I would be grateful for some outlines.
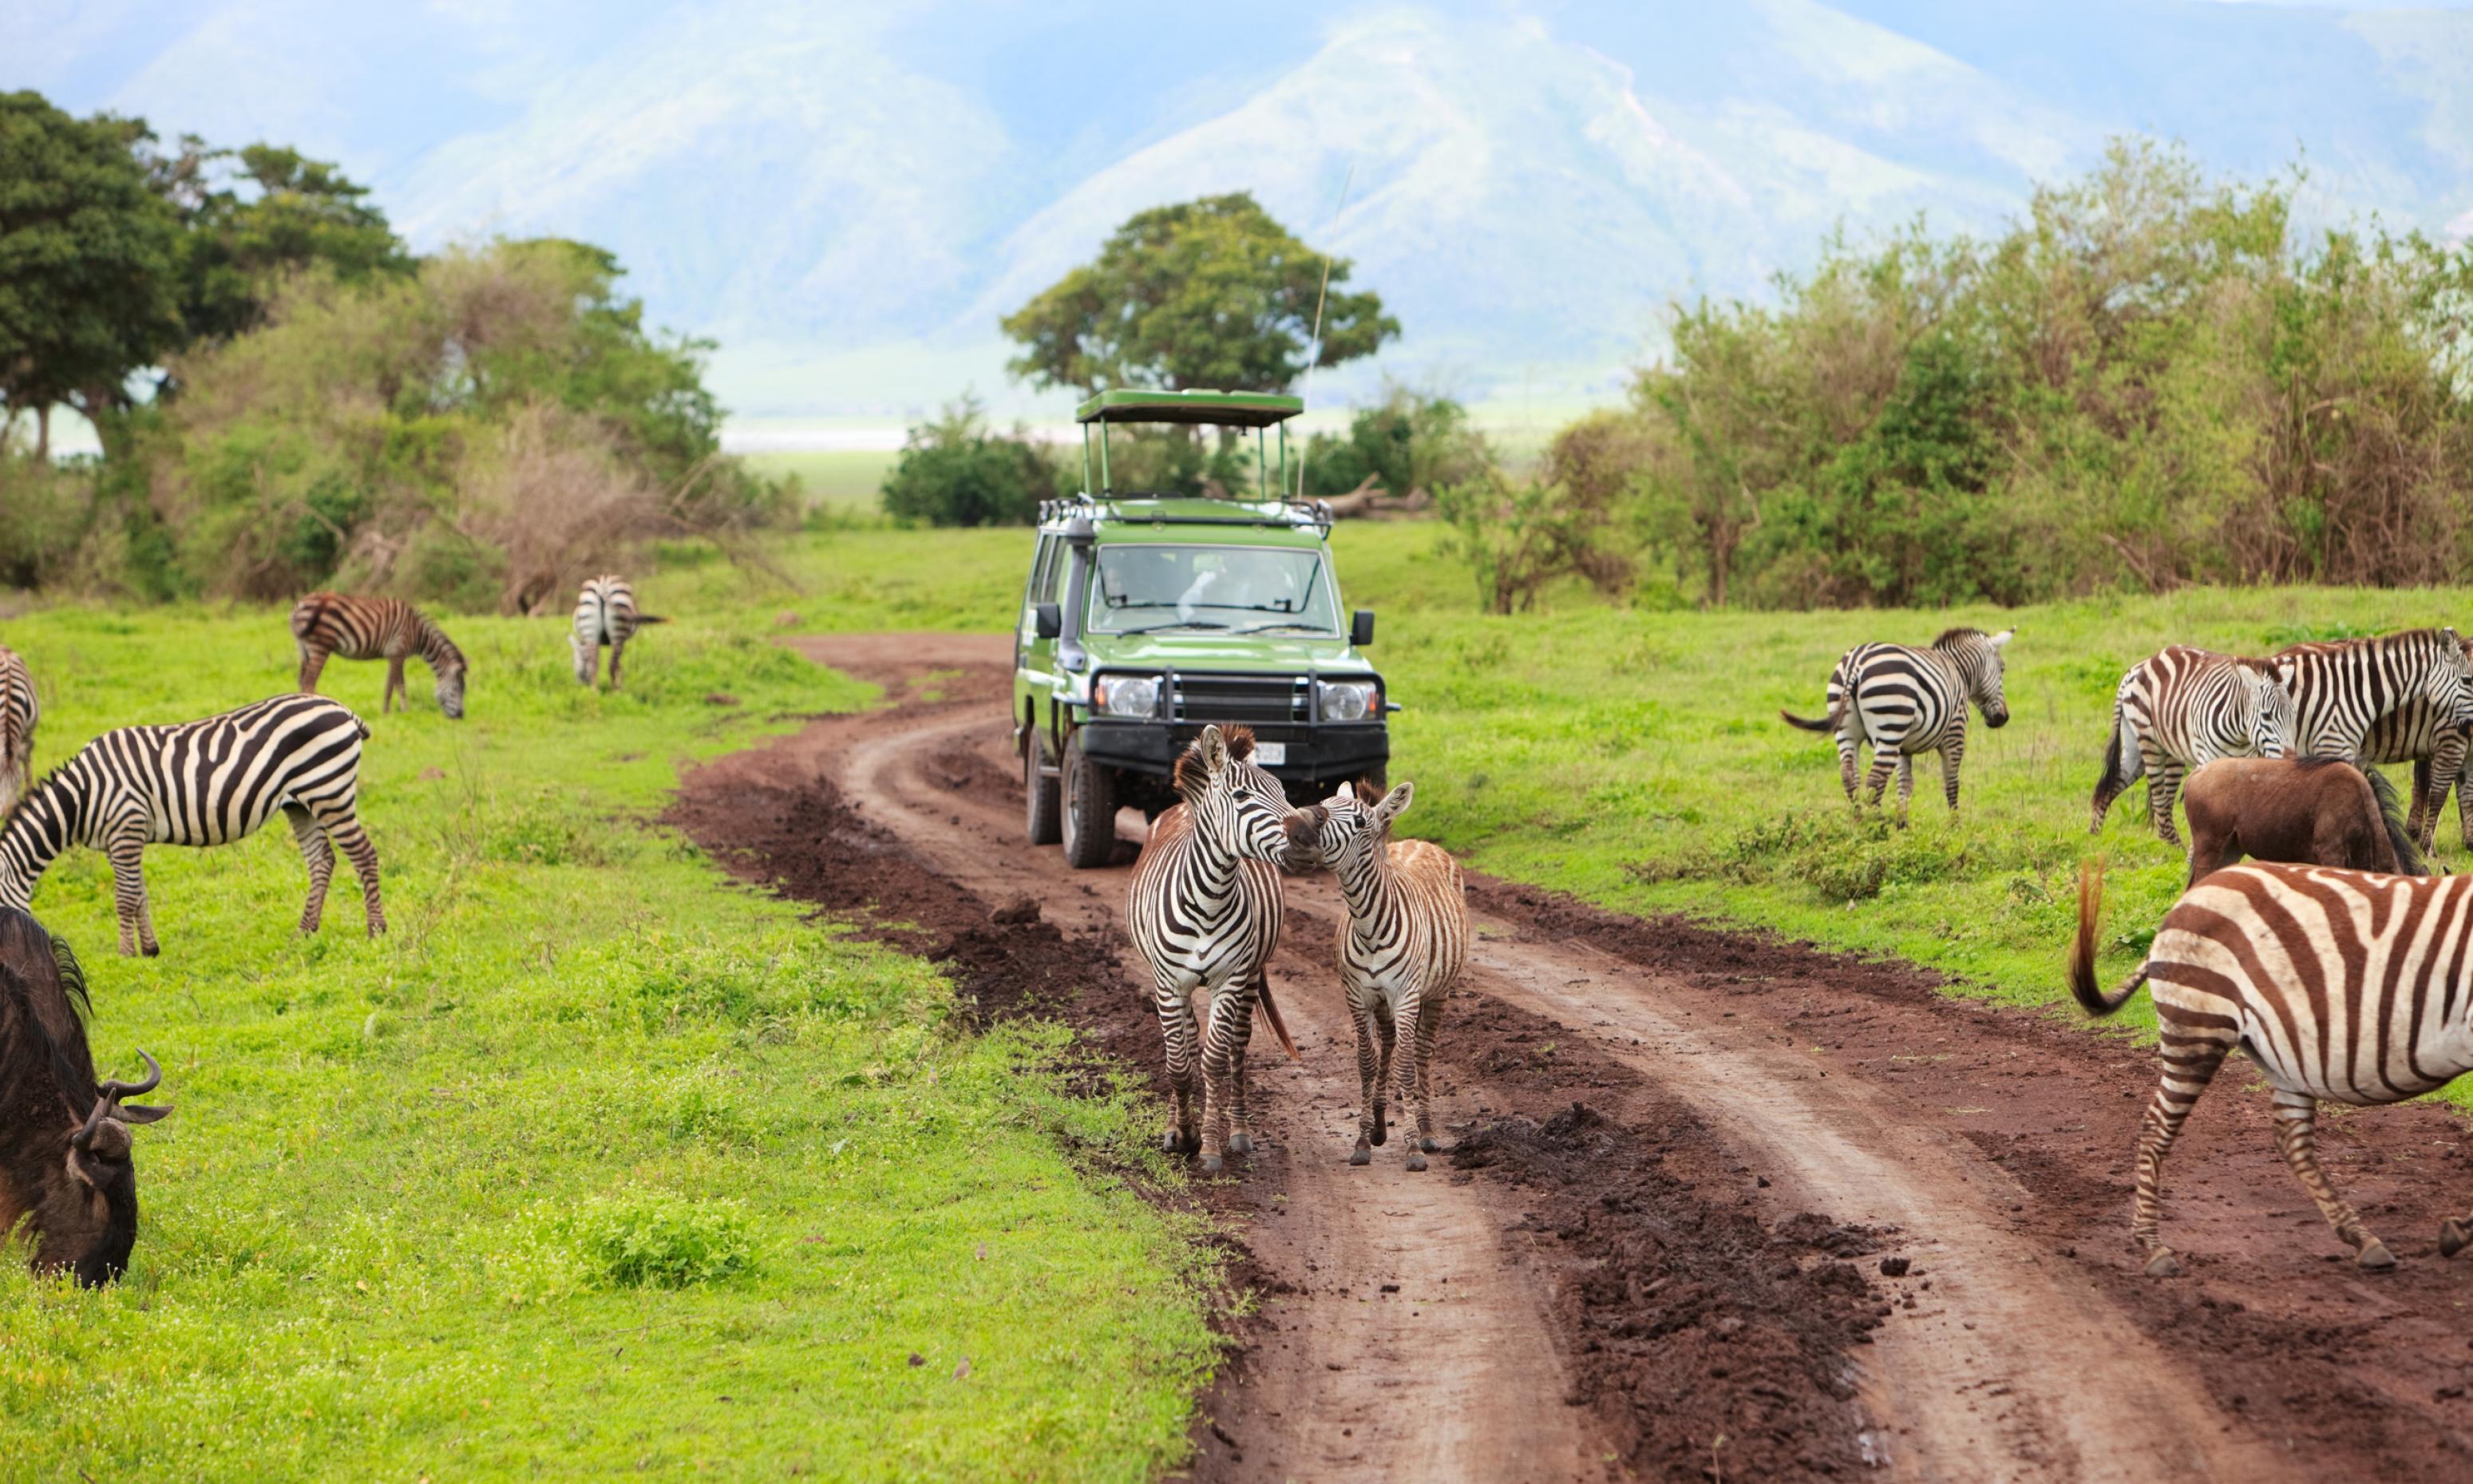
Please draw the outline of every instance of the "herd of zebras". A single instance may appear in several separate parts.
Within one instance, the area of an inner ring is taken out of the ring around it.
[[[362,889],[369,935],[385,932],[376,852],[358,817],[359,770],[371,729],[345,706],[315,694],[328,658],[388,661],[382,712],[404,695],[404,660],[418,655],[431,667],[444,714],[463,717],[468,662],[438,624],[402,600],[316,592],[300,601],[289,619],[300,656],[299,689],[198,721],[108,730],[37,781],[31,767],[40,711],[34,677],[20,655],[0,646],[0,1056],[33,1071],[0,1080],[12,1137],[46,1131],[56,1117],[71,1153],[66,1161],[36,1161],[36,1182],[68,1172],[85,1193],[13,1188],[22,1182],[0,1180],[0,1235],[24,1214],[36,1226],[36,1265],[65,1267],[89,1283],[117,1276],[134,1235],[134,1204],[128,1126],[161,1113],[121,1101],[160,1082],[152,1058],[144,1084],[97,1083],[82,1031],[84,982],[73,957],[32,917],[33,895],[50,865],[71,846],[103,850],[112,870],[121,953],[159,952],[141,868],[147,845],[220,846],[247,838],[280,810],[293,828],[310,877],[300,931],[317,932],[338,850],[351,863]],[[606,574],[583,585],[570,632],[578,682],[597,685],[600,650],[611,651],[611,684],[617,687],[624,648],[639,625],[663,621],[638,612],[627,581]],[[126,1218],[81,1224],[84,1200],[113,1209],[112,1192],[126,1193]],[[80,1251],[63,1233],[91,1229]]]
[[[2156,833],[2177,844],[2172,810],[2186,776],[2196,796],[2207,767],[2279,769],[2294,787],[2231,796],[2264,815],[2285,799],[2380,801],[2395,838],[2398,871],[2356,870],[2325,853],[2339,834],[2265,819],[2234,819],[2231,836],[2258,863],[2219,868],[2214,845],[2195,844],[2190,886],[2159,925],[2144,965],[2119,989],[2104,993],[2094,979],[2101,889],[2100,864],[2083,869],[2068,974],[2074,995],[2091,1015],[2111,1015],[2146,985],[2158,1014],[2162,1078],[2138,1135],[2132,1234],[2155,1276],[2180,1271],[2159,1233],[2161,1163],[2198,1096],[2233,1051],[2245,1053],[2273,1089],[2279,1150],[2362,1268],[2392,1267],[2394,1256],[2331,1186],[2314,1153],[2318,1103],[2388,1104],[2436,1089],[2473,1068],[2473,876],[2417,874],[2447,793],[2458,785],[2473,726],[2473,649],[2452,629],[2422,629],[2366,638],[2297,644],[2259,659],[2174,645],[2131,668],[2117,688],[2102,774],[2094,791],[2092,829],[2125,787],[2144,775]],[[2013,635],[1953,628],[1926,648],[1865,644],[1846,653],[1829,679],[1827,718],[1787,722],[1837,734],[1846,795],[1857,799],[1857,748],[1874,748],[1868,798],[1877,805],[1892,769],[1901,777],[1899,822],[1904,825],[1913,756],[1938,751],[1949,805],[1955,810],[1970,703],[1996,728],[2007,721],[2000,655]],[[2399,823],[2374,762],[2414,765],[2412,814]],[[2473,1214],[2444,1222],[2437,1246],[2449,1257],[2473,1242]],[[2309,780],[2358,768],[2370,788],[2316,790]],[[2289,838],[2289,854],[2258,844]]]

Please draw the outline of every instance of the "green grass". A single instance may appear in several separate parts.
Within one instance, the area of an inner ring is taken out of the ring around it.
[[[0,1261],[0,1465],[10,1480],[602,1477],[632,1471],[725,1476],[1145,1478],[1178,1455],[1190,1397],[1212,1364],[1195,1233],[1139,1198],[1126,1172],[1170,1179],[1140,1149],[1151,1114],[1128,1092],[1067,1096],[1059,1034],[1030,1028],[964,1035],[947,983],[926,966],[803,922],[796,908],[733,885],[682,839],[652,823],[684,761],[747,744],[801,713],[863,705],[867,692],[766,642],[761,598],[695,611],[638,641],[623,697],[575,686],[561,622],[465,618],[451,626],[474,660],[468,723],[447,723],[430,706],[377,716],[378,665],[330,665],[325,687],[370,720],[363,814],[381,853],[392,933],[368,942],[348,871],[315,939],[296,935],[304,873],[280,826],[228,849],[147,853],[160,959],[116,958],[108,868],[95,853],[73,851],[41,883],[36,910],[86,957],[106,1073],[133,1071],[138,1045],[161,1058],[173,1116],[136,1133],[143,1230],[128,1280],[89,1294]],[[111,612],[69,608],[11,619],[2,636],[29,658],[47,693],[39,757],[53,763],[104,726],[191,717],[285,689],[294,660],[279,610]]]
[[[883,450],[807,450],[749,453],[740,458],[754,471],[765,476],[794,476],[800,481],[806,509],[849,514],[872,514],[876,511],[879,487],[900,454]]]
[[[1343,525],[1333,537],[1347,603],[1381,611],[1375,656],[1398,700],[1391,776],[1420,786],[1406,827],[1453,848],[1480,870],[1571,891],[1608,908],[1760,926],[1864,953],[1899,956],[1949,971],[2011,1004],[2066,1004],[2060,974],[2080,860],[2099,851],[2108,858],[2105,974],[2124,973],[2182,884],[2184,857],[2145,830],[2143,789],[2117,801],[2101,838],[2087,836],[2089,797],[2101,766],[2113,688],[2126,666],[2171,641],[2255,653],[2297,639],[2460,621],[2473,614],[2473,594],[2456,590],[2191,589],[2166,597],[2102,599],[2006,610],[1657,613],[1606,605],[1576,585],[1555,589],[1540,613],[1500,618],[1477,613],[1466,570],[1435,554],[1439,526],[1403,522]],[[1832,740],[1784,727],[1778,708],[1819,714],[1827,674],[1845,647],[1875,638],[1920,644],[1953,623],[2019,628],[2006,669],[2012,722],[1997,733],[1973,723],[1957,822],[1942,806],[1935,762],[1919,776],[1910,829],[1855,820],[1842,799]],[[811,626],[1003,628],[1016,603],[1030,539],[1025,532],[887,533],[806,540],[784,560],[812,589],[801,621]]]

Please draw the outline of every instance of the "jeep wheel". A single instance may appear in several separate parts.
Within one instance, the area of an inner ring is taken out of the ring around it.
[[[1062,769],[1063,802],[1061,827],[1067,864],[1077,869],[1092,869],[1108,865],[1115,847],[1116,779],[1108,769],[1088,759],[1076,739],[1067,743]]]
[[[1036,733],[1027,738],[1024,751],[1023,780],[1026,807],[1026,833],[1029,844],[1035,847],[1058,844],[1060,837],[1060,779],[1044,774],[1040,765],[1043,749]]]

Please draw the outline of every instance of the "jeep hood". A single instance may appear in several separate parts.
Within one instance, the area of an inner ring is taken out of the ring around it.
[[[1093,669],[1179,670],[1299,673],[1309,670],[1373,669],[1363,658],[1353,652],[1344,635],[1316,636],[1267,634],[1243,635],[1206,631],[1132,635],[1086,634],[1083,641]]]

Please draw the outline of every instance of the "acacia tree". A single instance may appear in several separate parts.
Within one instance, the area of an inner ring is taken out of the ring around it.
[[[348,284],[381,274],[408,275],[416,266],[380,209],[367,203],[368,188],[351,181],[332,163],[307,158],[293,149],[259,143],[236,151],[211,150],[196,135],[183,135],[179,153],[151,161],[157,190],[180,209],[184,226],[180,261],[181,316],[189,338],[221,341],[263,324],[269,301],[285,275],[319,264]]]
[[[1124,386],[1275,392],[1286,389],[1306,369],[1309,353],[1325,368],[1369,354],[1401,330],[1373,292],[1345,292],[1352,266],[1347,259],[1331,259],[1318,354],[1309,350],[1326,261],[1242,192],[1144,210],[1116,229],[1094,261],[1077,268],[1000,323],[1005,333],[1023,347],[1008,370],[1041,387],[1074,387],[1090,393]]]
[[[36,420],[37,457],[48,456],[49,409],[65,401],[93,418],[125,405],[127,377],[182,343],[183,325],[175,288],[180,224],[175,206],[155,189],[140,151],[153,137],[142,122],[105,115],[79,121],[30,90],[0,95],[0,396],[10,420],[30,411]]]

